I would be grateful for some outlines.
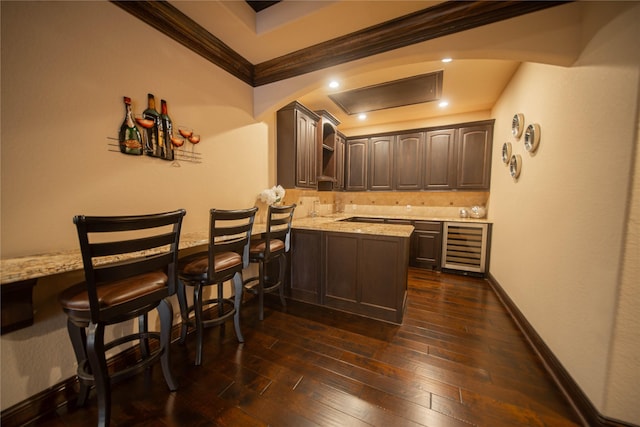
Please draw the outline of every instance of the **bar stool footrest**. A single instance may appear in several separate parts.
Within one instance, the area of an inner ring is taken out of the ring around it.
[[[122,380],[130,377],[143,371],[157,361],[166,350],[160,346],[153,350],[146,356],[144,356],[134,364],[125,368],[121,369],[110,375],[110,380],[113,385]],[[148,332],[144,333],[137,333],[118,338],[105,344],[105,352],[111,349],[126,343],[136,341],[140,341],[144,339],[151,340],[157,340],[158,344],[160,341],[160,333],[156,332]],[[94,377],[90,369],[88,360],[84,359],[78,366],[77,373],[79,379],[84,382],[94,384]]]

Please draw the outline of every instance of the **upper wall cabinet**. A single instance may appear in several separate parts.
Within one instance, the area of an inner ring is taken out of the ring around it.
[[[369,173],[368,188],[371,190],[393,190],[393,186],[394,182],[393,175],[394,170],[393,165],[393,152],[395,136],[370,137],[369,144]]]
[[[424,162],[420,160],[423,158],[424,132],[400,134],[396,138],[394,162],[395,180],[395,189],[400,190],[412,190],[416,191],[422,189],[421,183],[423,166]]]
[[[343,190],[345,182],[345,167],[346,145],[346,137],[342,134],[338,132],[336,140],[335,156],[336,172],[336,181],[334,185],[334,189],[339,190]]]
[[[450,190],[456,188],[456,141],[457,129],[444,129],[440,130],[429,131],[425,133],[424,163],[423,188],[427,190]]]
[[[318,140],[319,144],[318,151],[318,190],[330,190],[334,188],[336,183],[338,166],[339,159],[337,153],[338,139],[339,139],[337,127],[340,123],[335,117],[325,110],[315,112],[320,116],[320,120],[318,124]]]
[[[299,103],[294,102],[277,111],[277,175],[278,183],[286,188],[300,187],[305,188],[313,188],[317,187],[318,165],[318,130],[319,116]]]
[[[445,129],[421,129],[393,135],[374,135],[347,140],[347,151],[351,150],[350,143],[357,141],[358,156],[354,153],[346,156],[345,171],[347,181],[344,189],[353,191],[376,190],[403,190],[408,191],[431,190],[489,190],[493,128],[493,121],[484,121],[451,126]]]
[[[493,135],[493,125],[483,125],[467,126],[459,128],[458,132],[457,167],[457,173],[456,186],[460,189],[489,189],[490,184],[491,154]]]
[[[367,185],[368,155],[369,140],[367,137],[362,139],[351,139],[346,141],[345,165],[345,190],[352,191],[367,191]]]

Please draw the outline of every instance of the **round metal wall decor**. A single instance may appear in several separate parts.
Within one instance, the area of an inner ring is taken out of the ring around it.
[[[502,151],[502,159],[503,163],[508,164],[510,160],[512,151],[512,146],[510,142],[506,142],[503,144]]]
[[[524,140],[525,149],[529,152],[535,152],[538,147],[540,139],[540,128],[539,124],[530,124],[527,128],[525,135],[525,142]]]
[[[524,116],[522,113],[518,113],[513,116],[512,123],[512,129],[511,127],[512,135],[516,138],[520,138],[523,132],[524,128]]]
[[[521,171],[522,161],[521,156],[518,154],[514,154],[516,155],[512,155],[510,160],[509,167],[511,176],[516,180],[519,176]]]

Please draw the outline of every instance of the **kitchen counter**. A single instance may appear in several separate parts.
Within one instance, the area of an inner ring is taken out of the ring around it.
[[[370,234],[403,237],[407,237],[411,235],[413,227],[409,225],[382,223],[364,223],[343,221],[353,217],[361,217],[410,220],[419,221],[449,221],[473,223],[488,223],[486,218],[480,219],[452,217],[451,218],[418,216],[414,215],[394,215],[362,214],[356,212],[352,213],[337,213],[324,216],[298,218],[293,220],[293,228],[300,229],[352,233]],[[71,251],[54,252],[0,260],[0,284],[5,284],[57,274],[82,269],[82,261],[79,250],[69,250]],[[208,244],[208,231],[183,233],[180,240],[180,250]],[[262,223],[255,223],[253,231],[254,235],[264,233],[267,224]]]
[[[414,226],[408,225],[381,223],[371,223],[349,222],[344,220],[351,218],[354,215],[333,214],[332,215],[320,217],[307,217],[298,219],[294,219],[292,227],[295,229],[300,229],[322,231],[351,233],[368,234],[385,236],[404,237],[408,237],[412,234]]]

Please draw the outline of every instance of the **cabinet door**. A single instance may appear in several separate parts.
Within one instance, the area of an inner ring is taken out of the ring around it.
[[[367,187],[368,138],[362,139],[347,140],[346,145],[345,182],[345,189],[349,191],[366,191]]]
[[[335,153],[336,165],[336,182],[334,188],[338,190],[343,190],[345,181],[345,146],[346,140],[344,136],[340,134],[337,134],[336,141]]]
[[[455,188],[456,149],[456,129],[446,129],[426,132],[424,158],[425,159],[423,188],[428,190],[451,189]]]
[[[302,187],[314,187],[316,183],[317,135],[317,123],[315,119],[299,111],[297,117],[297,125],[296,176],[297,181],[296,185]]]
[[[423,268],[436,269],[440,268],[442,249],[442,225],[440,222],[422,221],[415,221],[414,224],[415,229],[412,238],[412,245],[410,262],[412,266]]]
[[[290,253],[290,279],[288,289],[288,295],[293,299],[313,303],[320,303],[321,293],[321,279],[322,233],[314,230],[302,230],[294,229],[292,232],[292,247]]]
[[[415,133],[398,135],[396,139],[396,145],[394,154],[395,164],[394,170],[395,176],[395,189],[400,190],[420,190],[422,187],[421,179],[422,173],[422,150],[424,134],[420,133]]]
[[[458,132],[457,188],[462,189],[489,189],[490,183],[490,178],[492,139],[492,126],[488,125],[463,127]]]
[[[395,137],[391,136],[386,137],[377,137],[369,139],[369,153],[370,157],[369,164],[369,190],[393,190],[393,146]]]

